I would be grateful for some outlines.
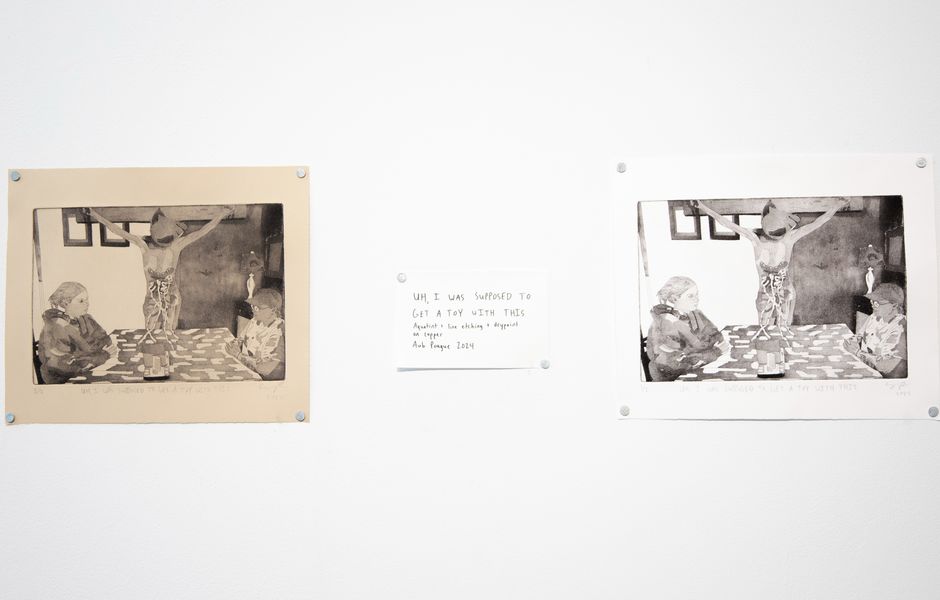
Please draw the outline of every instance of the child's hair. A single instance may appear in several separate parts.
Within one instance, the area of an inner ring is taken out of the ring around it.
[[[881,283],[875,287],[873,291],[866,296],[874,301],[894,304],[899,313],[904,313],[904,306],[905,296],[903,288],[896,284],[890,283]]]
[[[692,287],[697,285],[691,278],[684,276],[674,276],[669,278],[657,293],[660,303],[668,303],[673,302],[686,291]]]
[[[87,289],[81,283],[70,281],[61,283],[49,298],[50,306],[57,308],[65,308],[74,298],[82,293],[87,293]]]
[[[255,292],[249,304],[268,307],[273,309],[279,318],[282,314],[282,309],[283,297],[277,290],[270,288],[263,288]]]

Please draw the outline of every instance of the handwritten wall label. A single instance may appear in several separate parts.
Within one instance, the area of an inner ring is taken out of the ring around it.
[[[481,271],[451,272],[407,271],[395,284],[397,288],[396,342],[398,369],[438,368],[534,368],[548,358],[547,274],[539,271]]]

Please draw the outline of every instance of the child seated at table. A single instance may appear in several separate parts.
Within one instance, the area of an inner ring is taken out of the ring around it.
[[[274,289],[264,288],[255,292],[250,301],[253,317],[239,337],[226,345],[225,350],[243,364],[257,373],[265,380],[284,380],[285,365],[284,321],[281,317],[282,295]]]
[[[650,361],[649,369],[653,381],[672,381],[698,367],[713,361],[729,350],[729,345],[714,324],[697,308],[699,302],[697,285],[692,279],[682,276],[676,276],[668,279],[657,294],[660,303],[651,309],[652,321],[646,344],[646,351]]]
[[[879,372],[885,378],[907,378],[907,361],[906,318],[903,312],[904,292],[900,286],[890,283],[881,283],[867,296],[871,301],[873,312],[855,336],[846,339],[844,345],[845,349]]]
[[[40,373],[44,383],[63,383],[75,376],[88,371],[104,363],[117,352],[110,337],[91,315],[87,314],[89,303],[87,288],[76,282],[63,282],[49,298],[51,307],[42,314],[44,324],[38,343],[38,354],[41,365]]]

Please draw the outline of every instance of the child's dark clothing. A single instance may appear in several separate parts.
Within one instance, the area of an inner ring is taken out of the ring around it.
[[[44,383],[63,383],[80,373],[103,363],[108,359],[109,355],[105,348],[111,344],[111,338],[98,323],[88,314],[73,319],[59,309],[53,308],[43,312],[44,325],[38,344],[38,352],[41,365],[41,373]]]
[[[658,304],[651,311],[653,321],[648,334],[646,351],[650,361],[650,373],[654,381],[672,381],[696,367],[716,360],[721,354],[721,350],[715,346],[723,340],[722,335],[715,326],[701,311],[695,310],[687,314],[680,313],[672,307],[664,304]]]

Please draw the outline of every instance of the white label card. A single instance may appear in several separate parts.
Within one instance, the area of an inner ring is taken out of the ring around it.
[[[399,369],[477,368],[537,368],[548,358],[548,299],[547,273],[539,271],[469,271],[459,272],[429,271],[405,271],[400,275],[396,294],[396,335],[397,365]]]

